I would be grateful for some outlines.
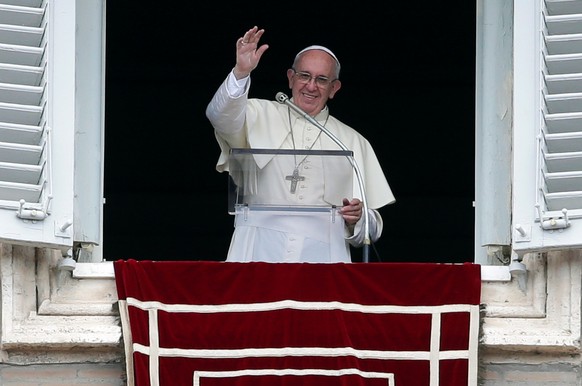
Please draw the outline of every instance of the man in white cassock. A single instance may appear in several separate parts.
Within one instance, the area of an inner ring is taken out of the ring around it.
[[[235,215],[235,227],[226,261],[234,262],[256,261],[277,262],[307,262],[322,263],[351,262],[350,245],[361,248],[367,240],[374,242],[381,236],[383,225],[382,219],[377,209],[396,201],[373,149],[367,140],[359,133],[330,115],[327,103],[342,86],[339,79],[340,63],[335,54],[326,47],[315,45],[301,50],[296,56],[292,67],[287,72],[292,104],[314,119],[352,152],[354,161],[361,174],[360,178],[350,169],[349,177],[330,166],[329,158],[299,155],[281,157],[255,156],[256,165],[248,169],[250,175],[232,177],[236,180],[245,179],[245,189],[261,192],[254,197],[269,203],[268,195],[285,202],[291,207],[303,207],[334,206],[338,200],[337,219],[327,212],[307,211],[237,211]],[[342,150],[338,143],[289,105],[275,101],[249,98],[250,74],[257,66],[268,45],[258,43],[265,30],[255,27],[247,31],[236,43],[236,64],[214,95],[206,110],[206,114],[214,129],[221,152],[216,168],[220,172],[232,172],[231,149],[284,149],[318,151]],[[367,206],[363,205],[359,181],[363,182]],[[368,207],[368,216],[363,216],[364,206]]]

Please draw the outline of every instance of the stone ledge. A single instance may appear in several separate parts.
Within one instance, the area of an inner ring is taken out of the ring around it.
[[[8,330],[3,331],[1,343],[3,351],[31,349],[37,350],[56,349],[68,349],[74,347],[92,348],[119,347],[122,342],[122,336],[119,318],[111,316],[78,317],[70,316],[46,316],[33,315],[22,322],[14,322]]]

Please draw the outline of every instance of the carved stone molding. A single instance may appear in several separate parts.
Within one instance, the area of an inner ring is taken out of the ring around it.
[[[78,270],[84,274],[76,275],[70,271],[58,270],[58,262],[61,258],[60,251],[15,245],[0,244],[0,279],[2,286],[2,314],[1,347],[4,360],[27,357],[26,353],[35,352],[59,352],[63,354],[46,355],[44,361],[60,361],[73,355],[86,356],[87,361],[119,360],[122,354],[122,338],[119,314],[116,308],[117,296],[113,275],[91,275],[104,269],[87,267],[94,264],[101,265],[107,271],[112,272],[111,267],[107,267],[107,263],[77,263],[83,267]]]
[[[481,342],[484,348],[504,350],[548,352],[580,353],[581,315],[581,284],[582,280],[580,259],[582,254],[577,250],[547,252],[547,254],[527,254],[523,261],[527,268],[527,283],[525,289],[521,289],[515,279],[506,283],[482,282],[482,302],[484,306],[484,315],[482,319],[482,337]]]

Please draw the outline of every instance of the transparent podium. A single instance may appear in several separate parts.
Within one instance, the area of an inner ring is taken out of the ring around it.
[[[237,232],[246,232],[254,237],[259,232],[263,232],[254,243],[251,249],[245,244],[247,254],[278,254],[276,250],[262,251],[263,245],[258,244],[271,245],[269,241],[282,234],[305,241],[286,249],[300,248],[306,255],[299,258],[320,261],[350,261],[349,250],[344,241],[344,221],[338,210],[343,204],[343,198],[350,198],[354,196],[354,170],[351,162],[352,152],[341,150],[246,149],[231,149],[229,163],[228,212],[235,216],[235,241]],[[286,261],[284,256],[279,259]]]

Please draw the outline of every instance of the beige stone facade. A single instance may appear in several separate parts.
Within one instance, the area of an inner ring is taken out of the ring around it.
[[[116,305],[117,299],[112,262],[94,263],[77,263],[75,271],[59,270],[59,262],[62,258],[58,251],[3,244],[0,250],[0,278],[2,285],[2,314],[0,381],[2,385],[24,385],[77,384],[100,380],[99,384],[125,385],[126,375],[122,329]],[[480,334],[479,371],[480,385],[582,386],[580,334],[581,330],[581,294],[582,272],[580,250],[525,255],[523,262],[528,270],[524,275],[512,277],[507,266],[482,266],[482,329]]]

